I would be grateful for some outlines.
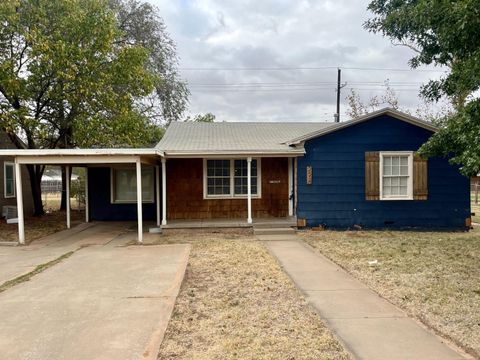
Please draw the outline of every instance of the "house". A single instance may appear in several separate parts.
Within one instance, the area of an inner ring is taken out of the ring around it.
[[[469,179],[461,175],[456,167],[443,158],[421,159],[415,153],[436,130],[432,124],[392,109],[387,108],[350,121],[336,123],[172,123],[157,146],[150,149],[93,149],[0,151],[15,157],[17,164],[45,164],[85,166],[87,170],[87,193],[86,220],[136,220],[138,224],[138,240],[142,241],[144,220],[156,221],[160,227],[174,227],[193,222],[199,223],[222,219],[231,225],[249,226],[265,219],[284,221],[298,220],[299,225],[311,227],[322,226],[335,229],[362,228],[381,228],[466,229],[470,224],[470,206]],[[21,240],[23,221],[19,210],[19,231]]]
[[[0,203],[1,217],[16,217],[15,210],[17,205],[15,179],[15,171],[14,156],[8,156],[0,155]],[[31,195],[31,189],[28,172],[26,166],[22,166],[22,188],[24,196],[24,208],[25,214],[32,215],[34,211],[33,199]],[[0,130],[0,149],[17,149],[7,134],[2,130]]]

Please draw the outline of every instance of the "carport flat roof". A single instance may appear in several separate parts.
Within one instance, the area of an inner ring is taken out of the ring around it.
[[[96,149],[12,149],[0,150],[0,155],[9,156],[33,156],[31,155],[40,156],[70,156],[74,155],[79,156],[112,155],[156,155],[163,156],[163,152],[154,148],[100,148]]]
[[[129,163],[134,162],[138,159],[147,162],[155,162],[165,155],[163,152],[154,148],[105,148],[101,149],[16,149],[0,150],[0,156],[9,156],[16,157],[17,162],[23,164],[87,164],[110,163]]]

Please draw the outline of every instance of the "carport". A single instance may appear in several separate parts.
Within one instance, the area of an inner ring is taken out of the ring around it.
[[[143,243],[142,188],[142,165],[149,165],[155,167],[156,209],[156,221],[158,228],[162,223],[166,224],[166,173],[164,152],[154,149],[38,149],[10,150],[0,150],[0,156],[12,156],[15,160],[15,182],[18,219],[18,238],[20,244],[25,244],[25,224],[23,204],[21,165],[58,165],[66,167],[66,176],[68,180],[72,166],[85,167],[86,175],[85,188],[86,198],[85,222],[89,222],[88,167],[109,166],[121,164],[135,165],[136,173],[136,197],[138,232],[137,241]],[[67,228],[71,228],[70,209],[70,181],[66,183],[66,197],[67,201],[66,220]],[[162,166],[161,176],[162,180],[162,213],[160,209],[160,166]]]

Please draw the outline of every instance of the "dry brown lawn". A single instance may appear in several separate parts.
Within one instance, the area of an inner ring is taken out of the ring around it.
[[[302,234],[304,240],[329,258],[333,260],[384,297],[406,310],[410,315],[420,320],[441,334],[449,338],[475,356],[480,357],[480,229],[467,233],[427,232],[353,231],[342,231],[306,232]],[[378,266],[369,266],[368,261],[378,260]]]
[[[189,263],[183,284],[163,342],[160,348],[158,359],[349,359],[350,357],[322,322],[319,316],[315,313],[263,245],[250,236],[234,234],[215,234],[188,233],[162,236],[160,243],[191,242],[192,248]]]
[[[59,231],[66,229],[66,215],[64,211],[53,211],[55,212],[48,213],[40,217],[25,217],[25,232],[26,242],[29,243],[33,241],[44,237]],[[0,241],[12,241],[14,242],[18,241],[18,224],[7,224],[5,220],[0,220]],[[73,225],[84,219],[84,212],[72,210],[71,213],[71,220]]]

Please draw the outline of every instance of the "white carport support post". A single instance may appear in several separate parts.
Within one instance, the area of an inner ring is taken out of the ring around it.
[[[288,212],[289,216],[293,216],[293,165],[293,160],[292,158],[288,158]]]
[[[140,159],[137,159],[136,164],[136,172],[137,194],[137,210],[138,232],[138,238],[137,240],[139,244],[143,243],[143,225],[142,202],[142,178],[141,163]]]
[[[162,165],[162,225],[167,225],[167,211],[166,200],[167,202],[166,195],[166,159],[162,157],[161,161]]]
[[[252,158],[248,156],[247,161],[247,204],[248,212],[247,223],[251,224],[252,222],[252,217],[251,188],[251,168]]]
[[[18,226],[19,240],[19,244],[25,244],[25,237],[24,220],[23,199],[22,184],[21,165],[15,159],[15,182],[16,188],[17,208]]]
[[[88,180],[88,167],[86,167],[85,170],[85,222],[88,223],[89,221],[89,199]]]
[[[157,221],[157,225],[159,228],[161,223],[160,212],[160,180],[159,176],[160,176],[159,166],[157,164],[155,167],[155,173],[156,193],[156,213]]]
[[[71,227],[70,205],[70,166],[67,165],[65,168],[66,191],[66,205],[67,229],[70,229]]]

